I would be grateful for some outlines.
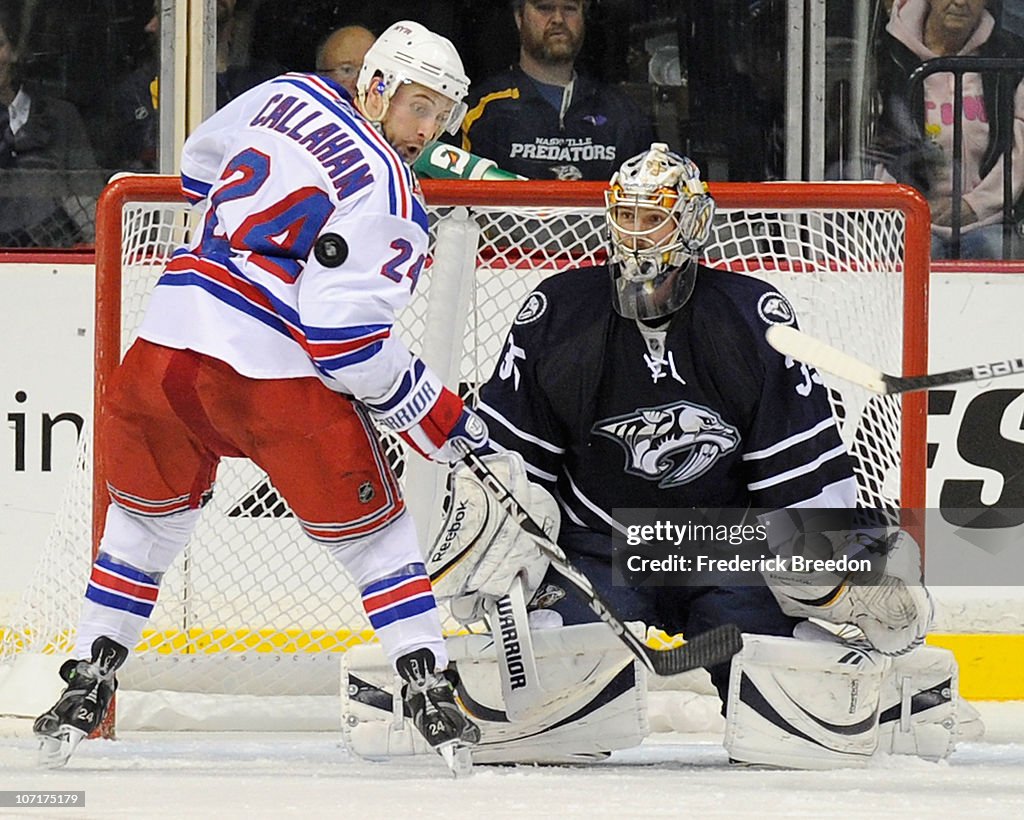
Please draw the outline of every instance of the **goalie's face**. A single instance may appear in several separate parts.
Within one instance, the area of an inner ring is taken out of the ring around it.
[[[647,255],[660,254],[662,249],[674,245],[679,227],[673,208],[652,205],[648,206],[628,204],[618,204],[611,207],[608,220],[612,241],[628,254]]]
[[[657,197],[658,202],[625,203],[623,194],[610,196],[607,217],[609,236],[613,250],[611,264],[614,288],[614,308],[625,318],[653,320],[668,316],[680,308],[690,296],[695,282],[692,258],[681,251],[678,197],[665,191]]]

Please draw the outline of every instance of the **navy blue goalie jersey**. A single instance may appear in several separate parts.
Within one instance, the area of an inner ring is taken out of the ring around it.
[[[607,266],[569,270],[545,280],[527,299],[511,327],[494,374],[482,389],[479,411],[489,425],[492,448],[522,453],[532,478],[553,491],[563,507],[563,524],[611,533],[613,508],[779,508],[792,506],[853,507],[856,489],[851,460],[840,437],[823,382],[814,370],[773,350],[763,336],[770,323],[797,323],[786,298],[762,280],[700,266],[692,296],[667,325],[655,330],[618,315],[612,307],[611,279]]]

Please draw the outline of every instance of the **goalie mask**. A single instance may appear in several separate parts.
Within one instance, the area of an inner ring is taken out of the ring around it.
[[[670,151],[665,143],[654,143],[649,150],[626,161],[612,177],[605,197],[615,309],[622,317],[643,320],[657,319],[671,315],[689,299],[695,284],[696,270],[695,259],[708,240],[716,207],[692,160]]]
[[[366,53],[356,83],[357,97],[364,106],[371,84],[378,83],[385,105],[379,119],[384,117],[391,99],[402,84],[415,82],[451,100],[455,103],[441,130],[456,134],[467,110],[464,100],[469,88],[469,79],[465,73],[461,59],[453,44],[447,39],[430,31],[419,23],[407,20],[395,23],[377,39]]]

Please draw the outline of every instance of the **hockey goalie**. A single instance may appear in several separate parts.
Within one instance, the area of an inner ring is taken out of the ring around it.
[[[862,765],[879,753],[907,753],[938,760],[949,754],[958,736],[957,669],[951,652],[922,645],[933,612],[922,582],[918,544],[899,527],[846,532],[830,550],[881,553],[879,568],[861,575],[773,570],[757,585],[651,586],[613,574],[615,509],[742,509],[778,511],[777,529],[792,511],[856,508],[857,481],[822,382],[816,371],[778,353],[765,341],[765,329],[777,323],[797,326],[797,315],[783,294],[756,278],[705,267],[697,261],[711,230],[716,206],[692,161],[659,143],[622,164],[605,191],[608,264],[565,271],[543,280],[517,313],[477,407],[489,430],[487,465],[569,561],[640,635],[650,627],[692,638],[729,623],[742,629],[745,647],[733,659],[706,669],[726,715],[725,746],[731,761],[803,769]],[[548,564],[553,559],[465,465],[452,472],[447,520],[425,560],[437,594],[473,633],[447,640],[460,677],[459,702],[482,730],[474,761],[589,761],[640,743],[649,731],[645,674],[607,626]],[[405,728],[391,673],[369,650],[349,652],[345,711],[347,739],[355,752],[370,757],[417,752],[419,740]]]

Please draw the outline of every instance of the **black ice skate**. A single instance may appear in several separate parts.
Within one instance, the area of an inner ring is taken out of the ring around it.
[[[468,773],[472,765],[468,747],[480,740],[480,728],[467,718],[455,702],[455,688],[457,677],[454,671],[434,672],[435,658],[429,649],[423,648],[402,656],[396,663],[397,671],[406,682],[402,690],[403,700],[416,728],[445,761],[452,773],[457,776]]]
[[[68,660],[60,668],[60,677],[69,684],[54,706],[34,721],[33,729],[40,742],[40,764],[54,769],[65,765],[81,741],[99,727],[108,709],[117,685],[114,673],[124,662],[128,654],[128,649],[102,635],[92,643],[92,660]]]

